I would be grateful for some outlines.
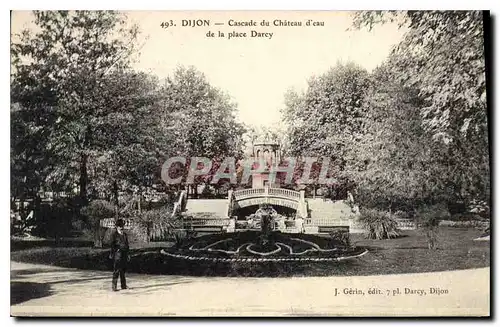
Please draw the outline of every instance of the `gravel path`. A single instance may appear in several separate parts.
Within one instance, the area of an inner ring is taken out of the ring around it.
[[[180,276],[166,276],[130,274],[128,280],[131,289],[111,293],[111,272],[80,270],[40,265],[11,262],[11,316],[157,316],[161,315],[194,316],[321,316],[356,315],[376,316],[391,315],[461,315],[484,316],[489,314],[489,268],[437,273],[352,277],[257,278],[190,277]],[[430,288],[448,290],[447,294],[430,294]],[[370,288],[378,288],[383,294],[368,294]],[[413,290],[422,290],[426,293],[405,293],[405,288]],[[401,293],[392,295],[398,288]],[[356,294],[357,290],[364,294]]]

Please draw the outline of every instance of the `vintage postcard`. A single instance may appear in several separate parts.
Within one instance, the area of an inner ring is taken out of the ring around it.
[[[474,11],[12,11],[11,16],[11,86],[10,91],[11,161],[11,316],[40,316],[381,317],[490,317],[490,283],[490,165],[488,117],[491,101],[487,86],[492,78],[488,60],[490,29],[489,12]]]

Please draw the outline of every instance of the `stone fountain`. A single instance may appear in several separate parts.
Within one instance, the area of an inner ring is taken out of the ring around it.
[[[277,219],[282,218],[271,205],[262,205],[248,221],[247,230],[227,233],[216,233],[195,238],[185,246],[175,249],[162,250],[162,254],[182,260],[221,262],[262,262],[305,261],[339,261],[358,257],[368,252],[364,249],[352,246],[343,239],[332,236],[322,236],[298,233],[283,233],[275,228]]]

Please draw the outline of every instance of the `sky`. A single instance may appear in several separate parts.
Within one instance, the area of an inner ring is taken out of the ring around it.
[[[344,11],[319,11],[315,12],[253,11],[248,12],[234,11],[219,12],[213,11],[197,12],[175,11],[134,11],[126,13],[130,21],[137,24],[141,32],[139,42],[140,52],[136,57],[134,68],[152,73],[161,78],[171,75],[178,65],[194,66],[205,75],[210,83],[224,91],[238,104],[238,118],[244,123],[259,127],[272,127],[280,124],[280,109],[284,107],[284,94],[288,89],[303,90],[307,85],[307,81],[311,76],[321,74],[338,63],[352,61],[371,71],[387,57],[392,47],[400,41],[405,31],[394,24],[379,26],[372,30],[350,30],[353,13]],[[25,27],[29,27],[30,15],[26,12],[14,12],[12,16],[12,32],[15,33]],[[209,20],[209,26],[191,27],[182,26],[182,20]],[[229,26],[229,20],[240,22],[256,21],[258,27],[238,26]],[[302,26],[272,26],[275,20],[294,22],[302,22]],[[273,33],[272,37],[249,37],[252,30],[262,33]],[[227,39],[229,32],[246,33],[246,37]],[[306,26],[305,22],[309,19],[316,22],[323,22],[324,26]],[[220,30],[226,37],[206,37],[209,30],[217,35]],[[177,26],[161,27],[162,22],[168,23],[172,21]],[[268,21],[271,26],[258,26],[262,20]]]

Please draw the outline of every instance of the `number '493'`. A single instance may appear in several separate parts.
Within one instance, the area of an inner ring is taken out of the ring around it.
[[[174,26],[174,24],[172,20],[168,21],[165,21],[160,24],[161,27],[165,29],[169,27]]]

